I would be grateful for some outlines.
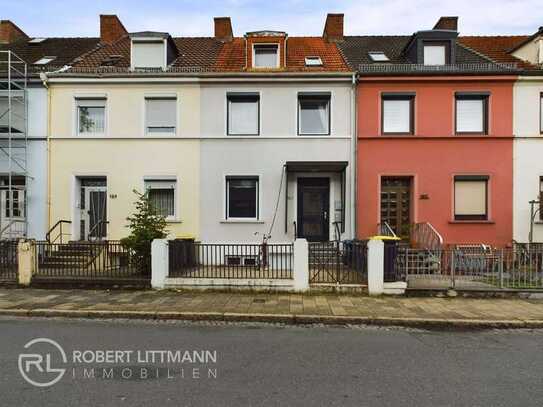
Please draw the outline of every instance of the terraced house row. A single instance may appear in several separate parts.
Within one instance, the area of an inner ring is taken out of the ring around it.
[[[543,179],[543,29],[526,36],[459,36],[457,17],[441,17],[434,27],[406,35],[384,36],[345,36],[342,14],[328,14],[321,37],[295,37],[279,31],[253,31],[236,38],[229,17],[214,18],[214,37],[174,37],[165,32],[127,30],[116,15],[101,15],[99,38],[65,38],[31,37],[9,20],[0,22],[2,85],[0,92],[1,169],[0,222],[1,238],[23,236],[50,240],[115,240],[127,235],[126,218],[133,210],[134,190],[147,191],[153,203],[166,218],[170,235],[217,243],[290,242],[296,238],[318,241],[346,240],[387,233],[426,244],[437,238],[446,243],[483,243],[501,247],[513,242],[543,241],[543,214],[540,210]]]

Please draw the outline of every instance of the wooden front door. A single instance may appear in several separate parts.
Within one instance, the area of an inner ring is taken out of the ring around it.
[[[411,178],[407,177],[382,177],[381,182],[381,223],[387,222],[394,231],[400,237],[409,237],[410,226],[411,222]]]
[[[330,183],[329,178],[298,178],[297,192],[297,231],[298,237],[307,239],[310,242],[329,241],[329,215]]]

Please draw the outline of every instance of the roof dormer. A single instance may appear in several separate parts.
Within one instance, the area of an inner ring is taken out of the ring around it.
[[[286,47],[287,33],[278,31],[256,31],[246,33],[245,37],[246,41],[247,68],[257,70],[274,70],[285,69],[286,65]]]
[[[522,60],[528,62],[532,64],[539,65],[543,64],[543,27],[539,27],[538,31],[519,44],[514,48],[510,51],[513,56]]]
[[[458,35],[457,26],[457,17],[441,17],[432,30],[419,31],[414,34],[405,49],[404,52],[411,63],[422,65],[435,66],[447,65],[456,63],[456,43]]]
[[[165,70],[168,65],[177,57],[177,50],[173,41],[169,34],[161,32],[144,31],[144,32],[133,33],[129,34],[131,42],[131,61],[130,65],[132,70],[145,69],[160,69]]]

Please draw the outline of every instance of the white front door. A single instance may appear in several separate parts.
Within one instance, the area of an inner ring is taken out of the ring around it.
[[[10,197],[10,191],[7,189],[0,190],[0,231],[3,231],[2,237],[12,238],[24,236],[25,204],[25,191],[22,189],[12,188]]]

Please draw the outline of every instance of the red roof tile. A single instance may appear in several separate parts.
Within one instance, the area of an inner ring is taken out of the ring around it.
[[[508,63],[517,63],[519,67],[526,69],[535,68],[535,66],[519,59],[510,54],[510,50],[528,38],[526,35],[518,35],[514,36],[463,36],[459,37],[459,41],[465,46],[478,52],[497,62]]]

